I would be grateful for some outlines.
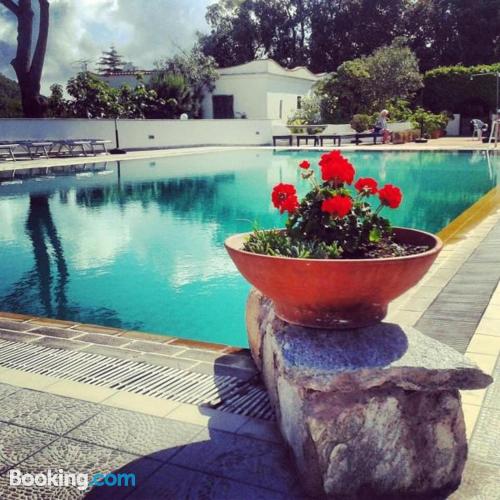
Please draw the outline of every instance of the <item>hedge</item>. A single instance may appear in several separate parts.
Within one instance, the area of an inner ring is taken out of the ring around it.
[[[500,62],[490,65],[482,65],[465,67],[461,65],[434,68],[424,74],[424,89],[422,98],[424,107],[436,113],[446,110],[453,113],[461,113],[464,106],[467,102],[483,102],[492,112],[496,104],[496,75],[476,77],[472,80],[470,78],[473,73],[500,72]]]

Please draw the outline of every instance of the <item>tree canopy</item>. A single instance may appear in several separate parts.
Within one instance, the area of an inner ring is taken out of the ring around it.
[[[423,78],[419,71],[417,60],[414,53],[406,46],[404,38],[395,38],[391,45],[376,49],[371,55],[347,61],[341,64],[337,71],[327,76],[318,83],[316,92],[322,97],[322,119],[327,122],[342,122],[349,121],[354,114],[371,114],[385,108],[394,108],[413,98],[415,94],[423,85]]]
[[[69,80],[66,89],[71,98],[63,103],[64,107],[63,115],[87,118],[145,118],[156,113],[158,108],[165,104],[157,95],[155,91],[148,89],[140,80],[134,88],[124,84],[120,89],[113,88],[89,72],[82,72]],[[52,98],[60,104],[59,95],[61,89],[52,87]]]
[[[177,99],[176,113],[186,113],[194,118],[200,118],[202,114],[201,107],[203,97],[206,91],[213,90],[215,81],[218,77],[214,58],[206,55],[196,46],[189,52],[176,55],[156,62],[158,74],[150,83],[151,88],[166,99],[173,98]]]
[[[467,65],[492,63],[500,59],[500,3],[496,0],[376,0],[220,0],[208,7],[206,17],[210,30],[209,34],[199,34],[199,40],[205,54],[213,56],[219,65],[224,67],[247,62],[257,57],[270,57],[286,67],[305,65],[315,72],[328,72],[336,70],[344,61],[358,58],[371,53],[375,48],[390,44],[398,35],[407,37],[409,46],[417,55],[421,69],[425,71],[436,66],[462,63]]]

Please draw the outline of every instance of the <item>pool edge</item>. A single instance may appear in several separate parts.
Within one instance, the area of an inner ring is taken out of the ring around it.
[[[478,225],[481,221],[500,208],[500,190],[499,186],[495,186],[459,215],[455,218],[446,226],[437,233],[437,234],[447,246],[448,245],[455,243],[464,239],[468,232]]]

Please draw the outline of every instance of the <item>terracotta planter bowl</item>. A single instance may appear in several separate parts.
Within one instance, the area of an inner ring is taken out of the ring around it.
[[[374,259],[346,259],[342,260],[304,259],[268,256],[246,252],[241,249],[248,232],[229,237],[225,242],[225,247],[241,274],[264,295],[272,299],[277,315],[287,322],[309,327],[334,329],[355,328],[375,324],[383,320],[387,313],[388,304],[418,283],[427,272],[442,248],[442,241],[432,234],[412,229],[394,228],[396,242],[430,246],[430,250],[420,254],[401,257]]]

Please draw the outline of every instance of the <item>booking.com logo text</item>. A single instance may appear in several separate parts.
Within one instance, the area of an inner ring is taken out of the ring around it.
[[[75,487],[81,491],[94,487],[136,487],[136,478],[135,473],[98,473],[94,474],[82,473],[75,473],[67,472],[61,469],[54,471],[49,468],[46,472],[32,473],[23,473],[18,469],[13,469],[9,471],[9,482],[10,486],[25,487],[29,486],[42,487]]]

